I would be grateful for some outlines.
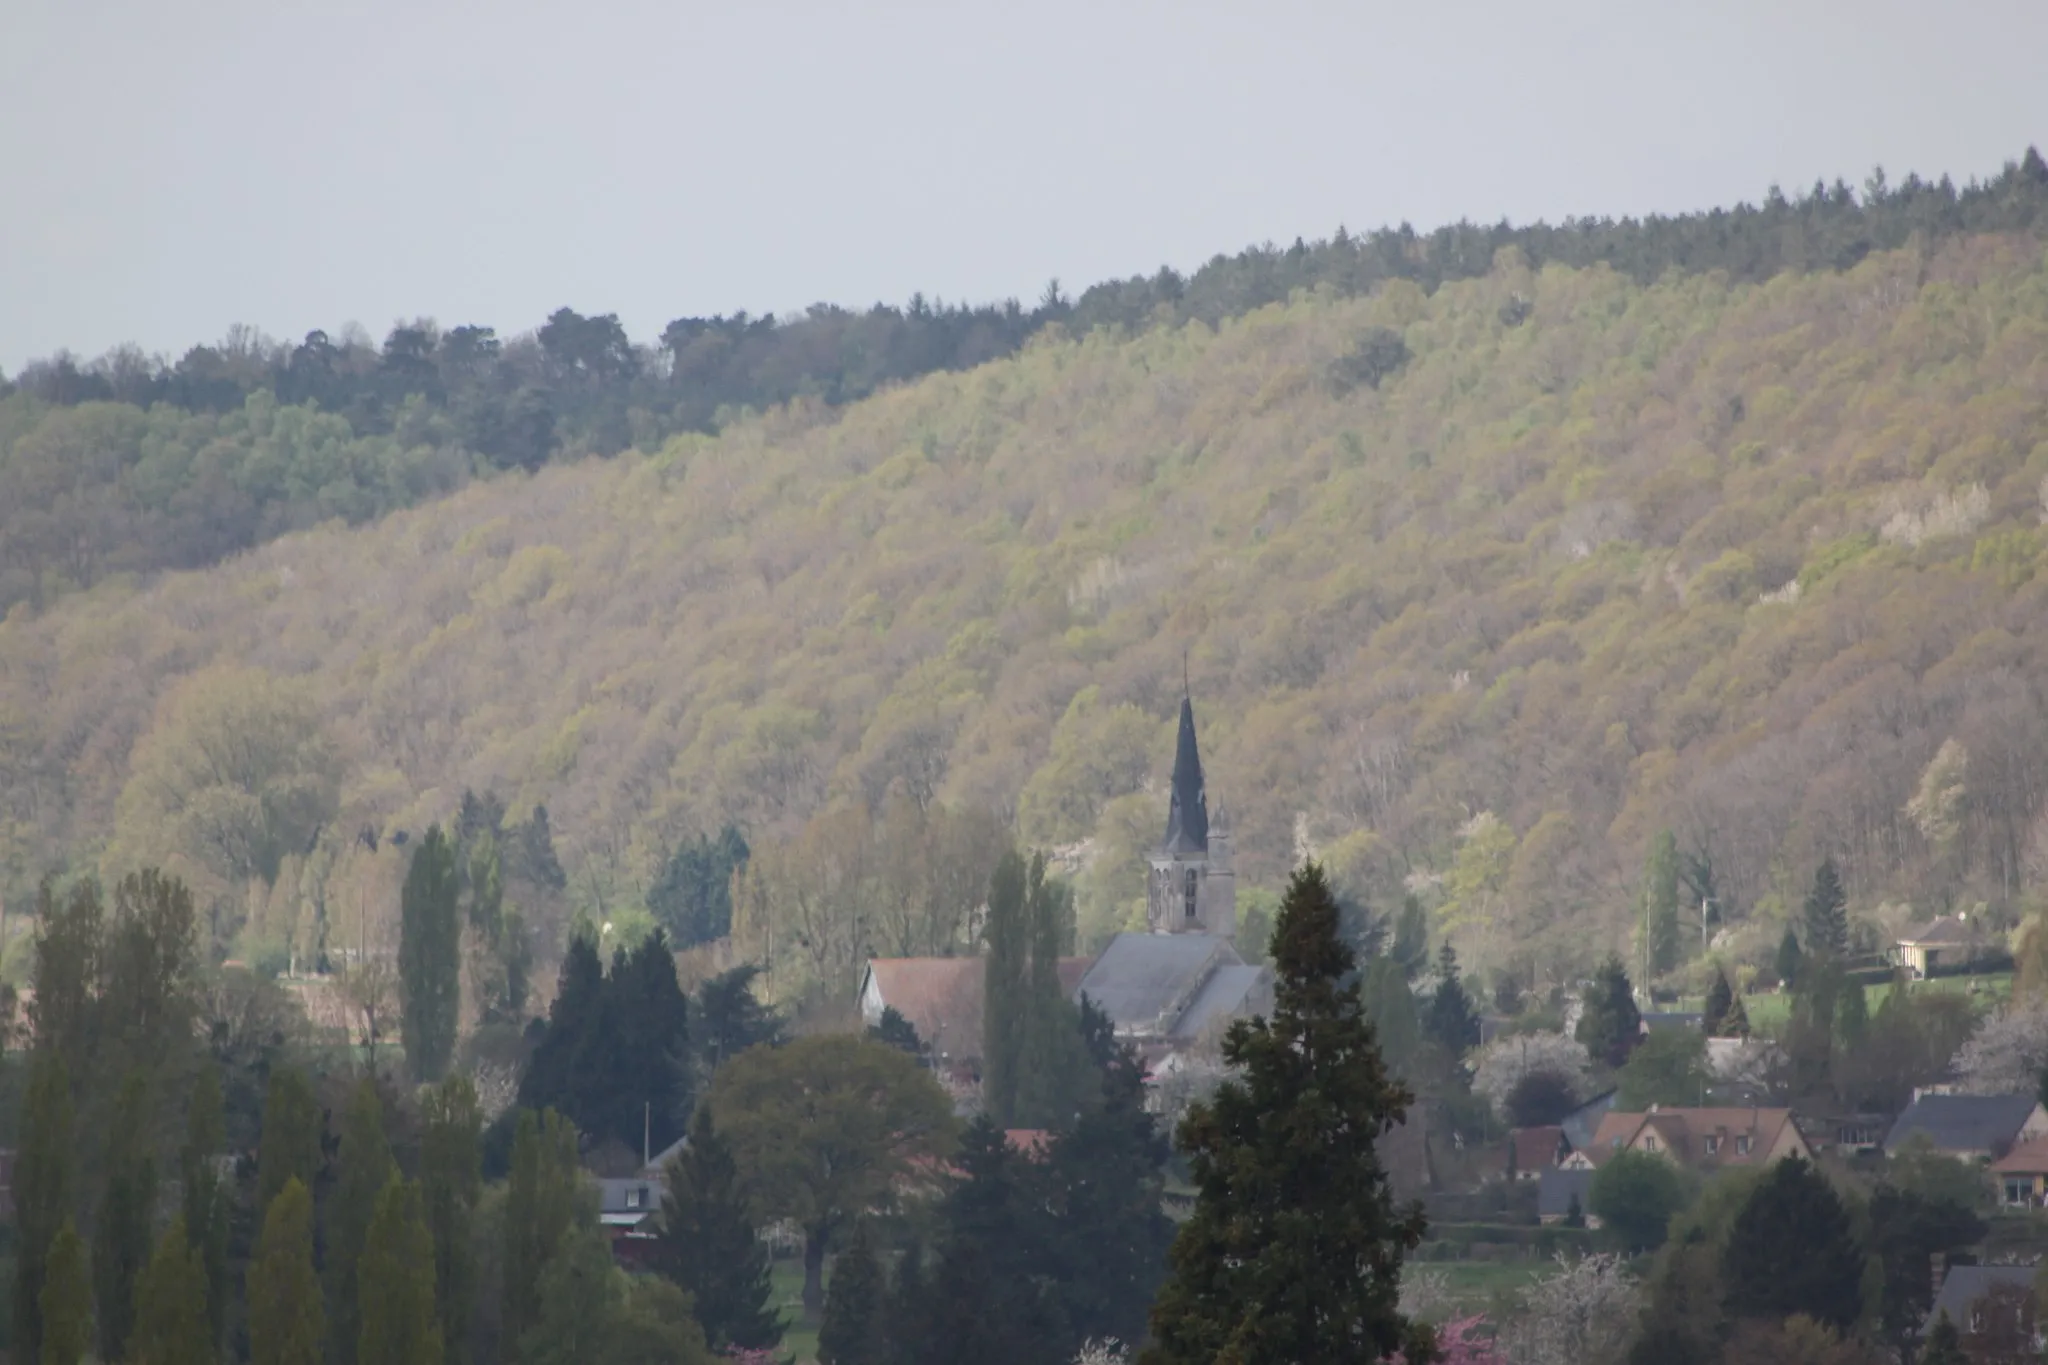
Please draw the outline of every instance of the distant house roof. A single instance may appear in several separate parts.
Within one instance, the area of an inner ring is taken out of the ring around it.
[[[1969,946],[1981,943],[1982,937],[1964,919],[1945,915],[1908,930],[1897,942],[1902,946],[1922,947]]]
[[[1704,1025],[1704,1015],[1697,1012],[1648,1012],[1640,1015],[1641,1030],[1645,1035],[1654,1031],[1673,1031],[1682,1029],[1701,1030]]]
[[[935,1052],[954,1059],[980,1057],[982,1048],[986,965],[981,957],[871,958],[860,992],[865,1023],[878,1024],[884,1008],[894,1008],[915,1027],[921,1040]],[[1062,990],[1071,995],[1093,961],[1085,957],[1061,958],[1058,969]]]
[[[1645,1134],[1654,1134],[1658,1146],[1683,1165],[1757,1165],[1769,1161],[1778,1151],[1787,1129],[1791,1129],[1794,1151],[1807,1150],[1787,1108],[1662,1108],[1644,1112],[1610,1111],[1601,1121],[1590,1143],[1581,1149],[1596,1166],[1620,1151],[1635,1147]]]
[[[1968,1331],[1970,1326],[1969,1311],[1972,1305],[1995,1290],[2006,1288],[2027,1292],[2031,1290],[2036,1266],[2004,1266],[1960,1265],[1949,1270],[1933,1302],[1926,1321],[1930,1328],[1944,1311],[1959,1330]]]
[[[2048,1174],[2048,1136],[2036,1136],[2018,1144],[2009,1153],[1992,1164],[1991,1171],[2000,1174],[2031,1175]]]
[[[1602,1118],[1615,1107],[1618,1091],[1610,1089],[1587,1100],[1563,1119],[1561,1124],[1566,1138],[1575,1149],[1584,1149],[1591,1144]]]
[[[1041,1158],[1050,1148],[1053,1138],[1052,1132],[1045,1129],[1005,1129],[1004,1134],[1006,1144],[1028,1158],[1035,1160]]]
[[[1514,1129],[1509,1136],[1514,1170],[1519,1172],[1544,1170],[1555,1166],[1563,1140],[1563,1128],[1557,1124]]]
[[[1561,1217],[1569,1215],[1574,1195],[1582,1214],[1589,1212],[1591,1184],[1597,1172],[1587,1169],[1565,1169],[1547,1166],[1539,1176],[1538,1199],[1538,1217]]]
[[[2036,1097],[2027,1095],[1980,1096],[1976,1095],[1922,1094],[1894,1122],[1883,1146],[1889,1156],[1916,1134],[1925,1134],[1939,1152],[1990,1155],[2013,1144],[2040,1106]]]
[[[1086,996],[1122,1030],[1150,1032],[1166,1037],[1194,1003],[1214,969],[1245,965],[1228,940],[1216,935],[1119,933],[1089,967],[1073,994]]]

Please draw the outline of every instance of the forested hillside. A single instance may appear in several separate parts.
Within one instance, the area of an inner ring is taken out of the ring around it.
[[[757,849],[819,845],[892,805],[1013,816],[1021,839],[1095,854],[1081,880],[1084,929],[1110,928],[1138,891],[1134,848],[1156,836],[1185,657],[1214,801],[1228,806],[1244,876],[1272,886],[1305,846],[1375,905],[1421,894],[1467,958],[1550,978],[1623,941],[1651,840],[1669,827],[1732,919],[1772,920],[1824,851],[1841,860],[1855,905],[2021,904],[2031,883],[2048,743],[2041,654],[2048,620],[2048,257],[2028,233],[1917,237],[1838,272],[1666,274],[1649,284],[1609,267],[1534,266],[1512,247],[1470,279],[1311,290],[1243,314],[1127,332],[1043,327],[1017,355],[833,407],[808,398],[643,452],[508,474],[366,524],[291,533],[221,566],[144,585],[117,577],[0,624],[0,828],[10,904],[48,867],[165,858],[217,887],[291,885],[234,902],[266,934],[327,909],[354,830],[449,819],[464,788],[496,788],[516,814],[545,803],[575,900],[603,909],[643,899],[672,848],[734,823]],[[275,799],[304,820],[181,799],[230,759],[191,741],[202,728],[281,755]],[[861,924],[859,877],[843,868],[819,883]],[[303,848],[252,844],[256,829],[297,829]]]
[[[1607,265],[1642,285],[1677,270],[1757,283],[1787,271],[1845,270],[1871,253],[1975,233],[2033,231],[2048,225],[2048,165],[2032,148],[1994,179],[1964,185],[1874,173],[1857,193],[1840,181],[1726,210],[1641,220],[1573,219],[1557,225],[1457,224],[1419,233],[1407,225],[1219,256],[1185,276],[1173,270],[1096,284],[1069,300],[1054,281],[1036,304],[966,306],[914,297],[906,307],[815,305],[800,316],[677,317],[650,344],[630,339],[615,314],[559,309],[529,333],[421,319],[394,325],[380,344],[351,326],[283,343],[247,326],[171,360],[124,347],[84,364],[66,353],[28,365],[12,384],[0,375],[0,613],[24,599],[34,605],[113,573],[202,566],[280,534],[338,517],[354,524],[445,491],[474,475],[633,448],[651,454],[678,431],[711,432],[793,398],[845,405],[891,384],[1009,356],[1053,326],[1070,336],[1235,319],[1306,290],[1353,299],[1400,280],[1433,290],[1488,274],[1499,250],[1514,246],[1531,267]]]

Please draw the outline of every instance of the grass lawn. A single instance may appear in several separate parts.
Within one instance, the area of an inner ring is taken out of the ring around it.
[[[818,1324],[805,1318],[802,1305],[803,1267],[798,1258],[776,1260],[772,1265],[773,1305],[782,1315],[789,1327],[782,1340],[780,1354],[803,1365],[816,1361]]]
[[[1987,1007],[2011,997],[2012,973],[2006,972],[1976,976],[1947,977],[1913,983],[1910,990],[1964,993],[1977,997],[1981,1006]],[[1760,1032],[1773,1030],[1788,1020],[1792,995],[1786,992],[1768,992],[1743,997],[1745,1011],[1753,1028]],[[1891,987],[1888,983],[1865,987],[1866,1001],[1869,1012],[1874,1015]],[[1703,1007],[1703,998],[1693,997],[1680,1002],[1678,1009],[1699,1012]]]
[[[1526,1259],[1502,1262],[1468,1261],[1415,1263],[1417,1269],[1444,1274],[1447,1289],[1464,1312],[1479,1312],[1489,1309],[1495,1296],[1526,1289],[1536,1276],[1555,1269],[1554,1264],[1548,1260]]]

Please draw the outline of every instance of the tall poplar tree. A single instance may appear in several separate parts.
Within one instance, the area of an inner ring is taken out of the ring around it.
[[[324,1119],[317,1097],[304,1073],[290,1066],[279,1066],[272,1070],[266,1092],[259,1143],[257,1207],[266,1209],[289,1181],[296,1179],[310,1190],[314,1187],[320,1164]]]
[[[444,1345],[436,1309],[435,1248],[425,1221],[418,1187],[394,1176],[377,1198],[360,1260],[360,1337],[353,1357],[369,1365],[443,1365]]]
[[[578,1220],[582,1199],[576,1128],[567,1118],[551,1110],[541,1114],[522,1109],[517,1120],[507,1189],[502,1260],[503,1339],[509,1359],[517,1359],[523,1337],[538,1319],[542,1278],[549,1262]]]
[[[92,1300],[87,1247],[70,1219],[66,1219],[49,1245],[45,1261],[46,1272],[40,1299],[41,1328],[40,1365],[80,1365],[91,1344],[93,1332]]]
[[[122,1082],[104,1160],[105,1178],[96,1222],[92,1256],[98,1316],[99,1356],[104,1361],[125,1361],[134,1320],[137,1283],[150,1261],[157,1180],[152,1144],[153,1132],[146,1078],[133,1071]]]
[[[205,1267],[193,1250],[180,1217],[159,1241],[137,1285],[136,1314],[129,1356],[148,1365],[217,1365],[218,1356],[211,1337],[206,1301]]]
[[[415,851],[401,893],[399,972],[404,1040],[409,1070],[416,1081],[429,1083],[441,1078],[453,1054],[459,1022],[461,953],[460,885],[453,846],[438,825],[433,825]]]
[[[686,1144],[668,1166],[656,1262],[661,1272],[692,1295],[697,1319],[714,1351],[772,1348],[782,1338],[782,1324],[772,1308],[771,1262],[747,1205],[731,1147],[719,1133],[709,1104],[699,1107]]]
[[[433,824],[414,853],[399,900],[397,967],[401,1013],[406,1031],[406,1064],[417,1082],[438,1081],[455,1052],[455,1034],[463,1005],[463,920],[461,916],[461,880],[455,871],[455,845]]]
[[[1391,1125],[1403,1122],[1412,1096],[1389,1076],[1350,978],[1354,958],[1339,936],[1340,911],[1321,868],[1312,862],[1293,875],[1271,940],[1277,992],[1272,1017],[1235,1021],[1226,1036],[1222,1054],[1234,1071],[1210,1100],[1192,1105],[1178,1132],[1197,1193],[1196,1207],[1173,1244],[1170,1276],[1152,1310],[1153,1341],[1141,1356],[1144,1365],[1209,1365],[1217,1360],[1326,1362],[1331,1365],[1365,1365],[1404,1349],[1411,1360],[1429,1358],[1434,1346],[1427,1328],[1410,1322],[1397,1307],[1401,1262],[1423,1237],[1420,1207],[1397,1208],[1375,1145]]]
[[[890,1365],[884,1323],[887,1284],[868,1220],[857,1221],[848,1244],[834,1261],[817,1348],[820,1365]]]
[[[1030,933],[1027,908],[1029,869],[1022,856],[1012,849],[1000,858],[991,878],[985,930],[983,1076],[982,1092],[985,1109],[1000,1126],[1012,1126],[1019,1102],[1028,1032]]]
[[[186,1140],[180,1152],[180,1175],[183,1213],[187,1234],[205,1269],[208,1287],[208,1306],[212,1338],[218,1344],[223,1339],[229,1294],[228,1271],[229,1202],[216,1163],[226,1148],[225,1115],[218,1070],[210,1061],[202,1061],[188,1105]]]
[[[61,1055],[46,1048],[33,1057],[14,1177],[16,1268],[12,1329],[15,1350],[22,1365],[36,1365],[44,1332],[41,1315],[47,1260],[53,1243],[70,1218],[73,1172],[73,1112],[68,1075]]]
[[[332,1360],[342,1365],[356,1361],[355,1350],[362,1331],[361,1264],[371,1225],[385,1189],[395,1177],[396,1169],[383,1125],[382,1103],[374,1080],[364,1076],[353,1089],[343,1125],[336,1184],[326,1210],[326,1276]],[[384,1365],[373,1358],[363,1365]]]
[[[1642,914],[1639,930],[1644,948],[1644,957],[1653,975],[1660,976],[1676,967],[1681,957],[1679,923],[1680,857],[1674,834],[1666,828],[1654,838],[1645,868]]]
[[[421,1190],[426,1222],[433,1241],[439,1317],[447,1365],[466,1365],[469,1355],[468,1330],[475,1289],[473,1238],[474,1211],[481,1192],[481,1110],[473,1087],[463,1077],[451,1076],[425,1095],[422,1102]]]
[[[248,1275],[250,1365],[320,1365],[324,1332],[324,1316],[320,1284],[313,1263],[313,1201],[306,1186],[293,1177],[268,1207]]]

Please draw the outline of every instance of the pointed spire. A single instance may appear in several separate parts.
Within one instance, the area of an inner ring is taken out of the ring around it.
[[[1184,694],[1180,715],[1174,768],[1172,778],[1169,814],[1163,851],[1170,854],[1206,853],[1208,837],[1208,819],[1203,777],[1197,742],[1191,699]]]

